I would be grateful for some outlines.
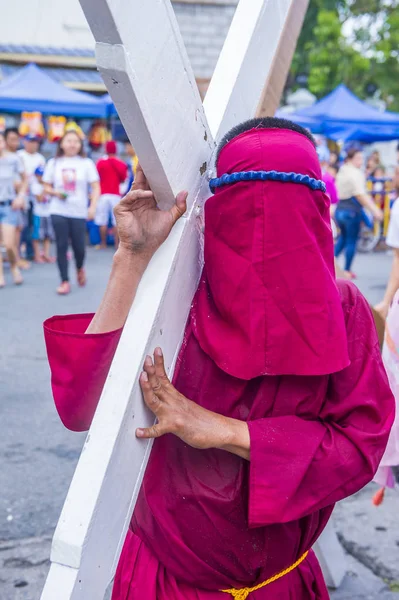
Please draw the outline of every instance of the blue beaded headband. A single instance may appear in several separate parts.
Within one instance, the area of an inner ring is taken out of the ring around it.
[[[313,178],[307,175],[299,174],[292,172],[281,172],[272,170],[270,171],[247,171],[237,172],[230,174],[225,174],[218,178],[214,178],[210,180],[209,184],[212,194],[219,187],[244,181],[252,181],[256,180],[267,181],[276,181],[294,183],[305,185],[311,189],[326,192],[326,186],[324,182]]]

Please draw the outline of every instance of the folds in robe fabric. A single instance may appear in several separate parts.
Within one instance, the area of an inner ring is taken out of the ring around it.
[[[300,184],[276,181],[244,181],[217,188],[214,196],[207,200],[205,207],[204,255],[205,263],[200,285],[194,301],[191,317],[196,336],[202,348],[222,370],[236,377],[248,380],[261,375],[323,375],[340,371],[349,364],[345,327],[339,294],[336,286],[330,213],[330,199],[326,193]],[[231,140],[222,150],[217,161],[217,177],[236,172],[267,171],[290,172],[320,180],[322,176],[319,161],[313,144],[307,137],[294,131],[258,128],[247,131]]]
[[[178,391],[207,409],[248,423],[250,434],[250,462],[218,449],[196,450],[171,434],[155,441],[116,576],[113,600],[213,600],[227,598],[219,589],[253,587],[289,567],[312,546],[324,528],[336,502],[360,489],[373,478],[386,446],[394,415],[394,402],[380,356],[377,337],[369,306],[353,284],[335,281],[328,197],[301,184],[272,181],[246,181],[222,187],[205,205],[205,269],[193,304],[173,380]],[[55,401],[63,423],[76,431],[89,427],[121,332],[85,336],[90,315],[47,320],[45,330]],[[321,172],[314,146],[304,134],[289,130],[256,128],[237,136],[224,147],[218,158],[218,176],[236,171],[266,170],[291,171],[320,180]],[[312,553],[294,572],[253,593],[253,600],[323,600],[329,596]]]
[[[291,564],[316,541],[328,520],[335,502],[358,490],[371,480],[384,452],[394,415],[394,403],[380,355],[376,333],[369,307],[354,285],[341,281],[339,288],[347,334],[349,366],[330,376],[262,376],[249,381],[233,377],[222,371],[201,348],[189,322],[175,372],[174,384],[180,392],[208,409],[248,422],[251,436],[251,459],[249,463],[236,456],[220,450],[195,450],[171,434],[155,441],[116,579],[115,600],[135,600],[140,598],[145,580],[140,556],[174,581],[201,591],[192,598],[225,598],[214,590],[253,585],[268,578]],[[79,430],[90,425],[121,331],[100,335],[84,335],[92,315],[74,317],[57,317],[45,322],[45,334],[51,369],[55,402],[61,418],[71,429]],[[323,582],[305,578],[310,568],[307,561],[288,579],[295,588],[289,596],[285,578],[254,594],[254,600],[327,598]],[[150,599],[166,600],[168,593],[159,591],[159,596],[149,594]],[[152,583],[162,588],[162,584],[158,579]]]
[[[62,421],[66,427],[74,431],[85,431],[89,428],[97,406],[122,330],[100,334],[84,334],[94,315],[89,313],[84,315],[55,316],[44,322],[44,329],[47,352],[51,371],[51,384],[56,407]]]

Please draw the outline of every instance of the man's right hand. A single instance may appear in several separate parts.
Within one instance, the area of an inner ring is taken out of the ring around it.
[[[372,212],[373,216],[377,221],[382,222],[384,218],[384,215],[382,210],[376,205],[375,205]]]
[[[119,203],[114,210],[120,243],[120,247],[138,257],[149,261],[155,252],[167,238],[173,226],[185,212],[187,208],[186,203],[188,192],[181,192],[177,195],[175,203],[170,210],[163,211],[158,208],[154,195],[150,188],[142,168],[138,165],[134,182],[130,191]]]

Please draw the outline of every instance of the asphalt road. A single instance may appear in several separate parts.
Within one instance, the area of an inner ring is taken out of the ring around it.
[[[73,285],[73,292],[67,297],[60,297],[55,294],[58,277],[55,265],[35,265],[26,273],[24,286],[14,287],[8,279],[9,285],[0,291],[0,421],[1,425],[0,446],[0,540],[31,537],[51,533],[55,525],[84,440],[84,434],[78,434],[67,431],[61,423],[55,410],[51,394],[49,370],[44,342],[42,323],[47,317],[57,314],[95,311],[103,293],[112,258],[112,251],[101,252],[90,250],[88,264],[88,286],[82,290]],[[74,272],[71,280],[74,284]]]
[[[50,378],[41,324],[45,318],[57,314],[95,311],[104,290],[112,259],[112,250],[102,252],[89,250],[87,267],[89,279],[86,289],[78,289],[74,284],[72,295],[59,298],[54,291],[58,282],[56,267],[52,265],[35,265],[26,275],[25,284],[19,288],[10,284],[0,292],[0,595],[1,600],[37,600],[48,567],[49,545],[85,436],[67,431],[61,424],[54,408],[50,386]],[[333,595],[334,600],[369,598],[383,600],[399,596],[391,593],[382,578],[392,580],[399,580],[399,531],[397,516],[398,497],[393,495],[380,511],[371,507],[370,498],[371,492],[365,490],[338,509],[336,522],[351,553],[367,567],[348,555],[348,576],[340,590]],[[377,302],[383,293],[390,267],[391,258],[386,253],[358,257],[355,267],[358,277],[357,284],[372,304]]]

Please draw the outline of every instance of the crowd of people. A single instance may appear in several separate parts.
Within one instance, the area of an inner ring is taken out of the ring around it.
[[[71,245],[75,263],[78,286],[85,286],[87,279],[84,266],[87,232],[87,221],[94,221],[101,231],[101,249],[107,246],[108,224],[115,225],[113,210],[120,199],[122,193],[132,185],[137,158],[131,145],[127,143],[125,148],[129,159],[128,164],[117,157],[117,143],[109,140],[105,147],[105,155],[96,163],[86,156],[83,140],[76,131],[67,131],[59,142],[55,156],[47,161],[40,151],[40,138],[29,135],[21,141],[18,129],[10,128],[0,135],[0,289],[6,285],[1,245],[5,251],[14,284],[19,285],[23,283],[22,271],[30,268],[31,263],[42,264],[57,262],[61,282],[56,290],[59,295],[69,294],[71,290],[69,271],[69,247]],[[51,254],[51,246],[55,241],[56,259]],[[115,245],[119,244],[115,230]]]
[[[352,279],[356,277],[352,269],[363,222],[367,227],[372,228],[374,220],[382,222],[383,218],[383,212],[367,189],[367,178],[371,178],[376,182],[373,186],[383,186],[382,180],[386,173],[379,161],[378,153],[374,152],[368,160],[366,169],[364,169],[364,154],[362,150],[356,147],[347,150],[344,161],[340,161],[338,154],[329,151],[326,146],[319,146],[318,151],[323,177],[331,203],[332,225],[337,237],[335,247],[336,269],[338,275],[347,279]],[[343,270],[339,265],[338,260],[341,254],[345,254]]]
[[[335,254],[337,276],[353,280],[356,276],[352,269],[361,230],[362,224],[369,228],[373,228],[374,220],[382,223],[384,216],[381,207],[374,201],[374,197],[384,193],[384,185],[387,180],[385,168],[382,164],[378,151],[373,151],[365,161],[364,151],[356,147],[349,149],[343,161],[340,161],[338,154],[329,151],[325,145],[319,145],[318,154],[321,165],[323,177],[331,203],[332,226],[336,233]],[[390,211],[388,228],[385,243],[393,252],[393,262],[391,272],[383,298],[375,307],[376,311],[385,322],[389,309],[396,293],[399,289],[399,203],[397,199],[399,195],[399,164],[395,170],[390,184],[392,205]],[[345,254],[343,268],[339,265],[338,260],[341,254]],[[367,180],[371,181],[372,193],[367,189]]]
[[[78,286],[85,286],[87,278],[84,265],[87,240],[87,221],[93,221],[100,229],[100,249],[107,247],[109,228],[112,228],[116,248],[118,239],[113,210],[124,191],[129,190],[133,182],[137,159],[133,147],[127,142],[125,150],[129,159],[127,163],[120,159],[116,142],[110,141],[105,144],[105,155],[96,162],[86,156],[83,141],[77,131],[67,131],[59,142],[54,158],[47,160],[40,152],[40,139],[29,135],[21,141],[17,128],[8,128],[0,137],[0,288],[5,286],[2,245],[9,263],[11,276],[16,286],[23,283],[22,271],[30,268],[32,262],[41,264],[57,262],[61,282],[55,291],[62,296],[71,292],[69,269],[69,246],[71,246],[76,268]],[[335,152],[330,152],[322,141],[317,148],[323,176],[331,202],[332,225],[337,233],[335,248],[337,274],[347,279],[356,278],[352,268],[362,224],[372,228],[374,220],[383,221],[383,212],[367,191],[366,178],[376,179],[375,186],[381,186],[385,173],[378,152],[374,151],[368,158],[366,164],[363,151],[356,147],[348,150],[344,160]],[[395,250],[392,274],[384,298],[377,309],[385,319],[394,294],[399,287],[399,203],[394,203],[387,241]],[[339,266],[338,259],[344,253],[343,269]],[[56,248],[56,259],[51,254],[53,241]]]

